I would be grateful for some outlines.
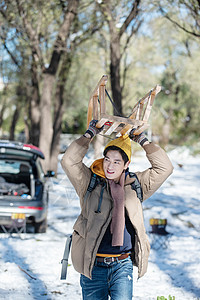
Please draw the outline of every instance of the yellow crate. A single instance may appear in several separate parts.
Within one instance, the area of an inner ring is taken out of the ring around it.
[[[151,226],[154,225],[167,225],[167,219],[152,218],[151,218],[149,222]]]

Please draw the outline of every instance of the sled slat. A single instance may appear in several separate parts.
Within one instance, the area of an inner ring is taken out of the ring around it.
[[[94,95],[93,98],[93,119],[98,120],[99,116],[98,115],[98,95]]]
[[[127,132],[133,128],[130,124],[127,124],[127,126],[126,124],[120,132],[121,135],[123,135],[127,133]]]
[[[118,127],[120,123],[121,122],[115,122],[105,131],[105,135],[111,135],[114,131],[115,133],[115,131]]]
[[[105,85],[101,85],[99,88],[99,92],[100,108],[100,113],[101,115],[106,113],[106,109],[105,98]]]
[[[96,125],[97,128],[101,128],[105,123],[109,121],[109,118],[104,117],[100,119]]]

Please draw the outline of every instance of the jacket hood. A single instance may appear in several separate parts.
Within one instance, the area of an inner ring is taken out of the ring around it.
[[[105,175],[103,168],[103,159],[105,158],[100,158],[102,159],[98,159],[94,161],[90,167],[91,171],[97,175],[103,178],[106,178]],[[131,178],[129,175],[129,173],[126,173],[125,184],[124,184],[125,186],[130,184],[135,181],[135,178]]]
[[[100,158],[102,159],[98,159],[94,161],[90,167],[91,171],[97,175],[103,178],[106,178],[105,175],[103,168],[103,162],[104,158]]]

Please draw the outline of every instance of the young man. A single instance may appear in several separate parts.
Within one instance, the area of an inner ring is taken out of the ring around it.
[[[147,199],[156,191],[172,172],[173,168],[171,163],[165,152],[157,145],[149,142],[143,133],[138,136],[134,135],[134,130],[132,130],[129,136],[125,135],[113,140],[107,144],[104,150],[104,157],[95,161],[89,169],[82,161],[87,151],[90,143],[93,137],[102,130],[95,127],[97,121],[92,120],[85,134],[70,145],[63,156],[62,162],[62,166],[74,187],[80,199],[81,213],[74,225],[74,230],[72,238],[72,250],[71,248],[73,266],[81,275],[81,283],[83,300],[107,300],[109,295],[112,300],[132,300],[132,283],[133,264],[138,267],[138,277],[143,276],[147,269],[148,259],[150,248],[144,225],[142,207],[141,202]],[[135,177],[128,169],[131,159],[131,140],[139,143],[146,152],[146,155],[152,167],[142,172],[137,172]],[[137,194],[138,184],[134,189],[134,182],[139,181],[141,187]],[[88,186],[92,187],[90,182],[91,178],[95,178],[93,186],[88,192]]]

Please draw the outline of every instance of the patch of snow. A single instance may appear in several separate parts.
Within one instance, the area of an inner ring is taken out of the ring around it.
[[[168,222],[166,230],[172,234],[166,249],[151,249],[148,271],[143,277],[137,280],[137,268],[134,267],[133,291],[135,300],[155,300],[159,296],[175,296],[175,300],[195,300],[200,299],[200,261],[199,257],[200,249],[200,171],[200,156],[193,157],[187,148],[178,148],[168,153],[174,166],[174,172],[156,193],[143,204],[146,230],[150,231],[149,218],[166,218]],[[46,234],[38,234],[26,233],[21,239],[16,233],[11,236],[0,233],[0,299],[12,300],[53,299],[60,299],[77,300],[81,299],[81,290],[79,282],[79,275],[74,269],[70,259],[69,263],[67,281],[60,281],[61,261],[64,251],[66,236],[72,232],[74,223],[80,212],[78,197],[59,164],[59,174],[57,179],[51,178],[50,183],[51,188],[48,219],[48,229]],[[143,170],[150,166],[143,152],[137,152],[134,156],[130,167],[131,171]],[[91,152],[85,159],[89,166],[93,158]],[[151,242],[153,237],[148,233]]]

